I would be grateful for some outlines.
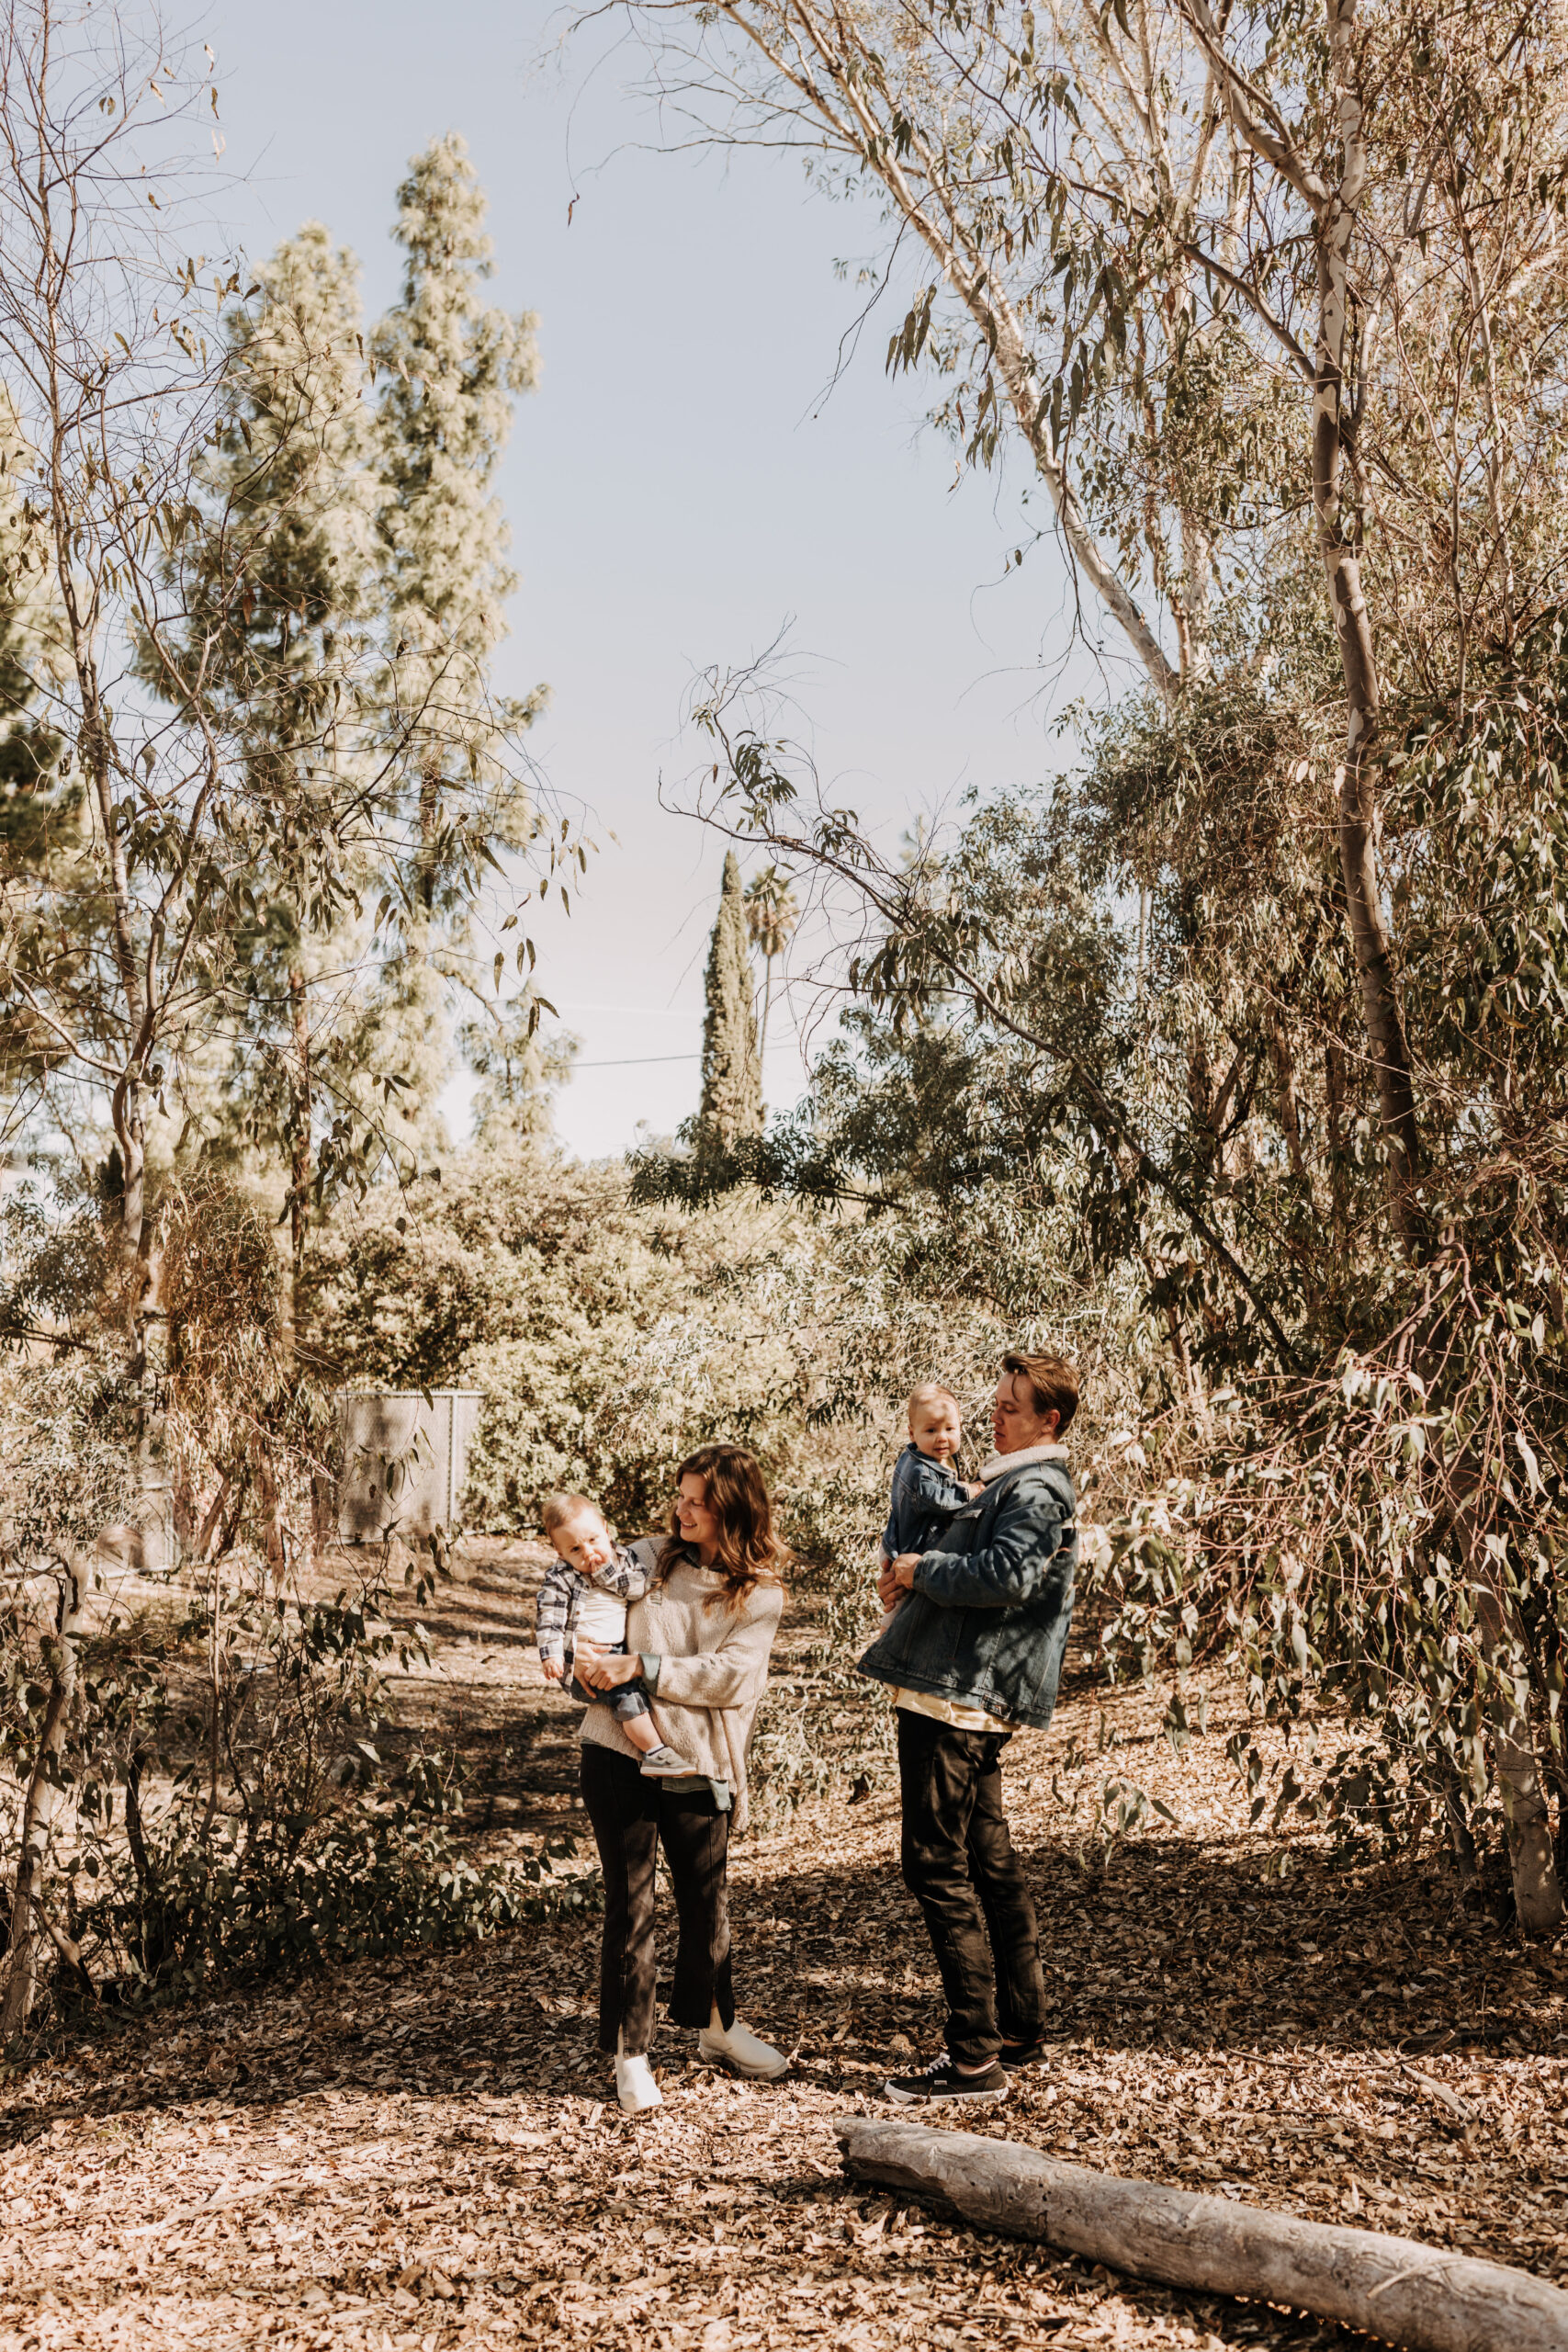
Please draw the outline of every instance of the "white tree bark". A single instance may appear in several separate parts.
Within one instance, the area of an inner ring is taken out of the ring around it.
[[[1313,365],[1312,496],[1347,698],[1346,744],[1336,779],[1338,839],[1348,918],[1390,1169],[1395,1216],[1407,1242],[1416,1238],[1418,1221],[1414,1197],[1420,1142],[1412,1069],[1377,870],[1377,738],[1381,711],[1375,648],[1362,576],[1363,503],[1359,464],[1349,447],[1348,368],[1352,340],[1350,248],[1368,175],[1365,113],[1355,49],[1356,0],[1325,0],[1325,19],[1341,150],[1337,175],[1331,184],[1295,150],[1282,122],[1227,54],[1207,0],[1185,0],[1213,66],[1224,77],[1227,104],[1239,138],[1303,199],[1313,215],[1318,283],[1318,320]]]
[[[1556,1866],[1550,1814],[1528,1716],[1515,1690],[1514,1668],[1523,1651],[1493,1571],[1483,1560],[1479,1566],[1475,1597],[1476,1620],[1482,1650],[1495,1679],[1496,1694],[1490,1718],[1493,1758],[1503,1799],[1510,1871],[1519,1932],[1528,1939],[1555,1937],[1562,1928],[1568,1911]]]
[[[75,1690],[77,1652],[86,1586],[86,1570],[74,1560],[67,1566],[62,1586],[56,1632],[47,1655],[50,1680],[35,1764],[25,1801],[10,1921],[9,1964],[0,2018],[0,2042],[8,2044],[26,2024],[36,1990],[40,1947],[52,1934],[43,1908],[49,1876],[49,1858],[57,1819],[71,1803],[60,1769],[69,1715]]]
[[[852,2116],[837,2127],[848,2174],[944,2201],[979,2227],[1027,2238],[1159,2283],[1291,2307],[1340,2322],[1413,2352],[1568,2352],[1568,2294],[1527,2272],[1368,2231],[1316,2223],[1222,2199],[1104,2175],[1007,2141]]]

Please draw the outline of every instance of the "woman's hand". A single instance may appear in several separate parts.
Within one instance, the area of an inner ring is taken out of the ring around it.
[[[621,1684],[637,1679],[642,1669],[639,1655],[611,1656],[601,1651],[596,1645],[580,1639],[574,1653],[574,1669],[579,1681],[589,1688],[606,1691]]]

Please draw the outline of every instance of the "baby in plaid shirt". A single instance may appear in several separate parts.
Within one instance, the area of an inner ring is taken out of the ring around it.
[[[557,1554],[557,1562],[546,1573],[537,1600],[536,1635],[542,1672],[549,1681],[566,1684],[574,1699],[586,1704],[609,1703],[624,1735],[642,1758],[641,1770],[651,1777],[678,1777],[691,1774],[693,1765],[664,1741],[641,1679],[619,1683],[608,1693],[582,1686],[568,1668],[580,1643],[601,1654],[625,1656],[627,1606],[646,1590],[646,1577],[629,1551],[614,1541],[599,1509],[580,1494],[556,1494],[546,1498],[541,1513],[544,1529]]]

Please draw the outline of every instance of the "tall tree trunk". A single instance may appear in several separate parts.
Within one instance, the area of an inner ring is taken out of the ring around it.
[[[1313,408],[1313,487],[1318,537],[1339,650],[1347,703],[1347,740],[1337,782],[1338,843],[1349,927],[1386,1147],[1396,1221],[1407,1245],[1416,1238],[1418,1222],[1415,1193],[1419,1138],[1411,1067],[1377,879],[1376,747],[1380,717],[1379,681],[1361,571],[1363,523],[1361,485],[1353,447],[1348,447],[1347,361],[1352,350],[1349,247],[1367,171],[1362,101],[1354,51],[1355,0],[1326,0],[1326,17],[1343,151],[1340,177],[1317,218],[1316,245],[1319,310]]]
[[[9,1965],[0,2018],[0,2042],[8,2044],[25,2027],[36,1993],[40,1949],[51,1935],[44,1917],[51,1846],[56,1822],[71,1802],[60,1768],[70,1710],[75,1691],[77,1655],[86,1581],[84,1566],[73,1557],[66,1566],[61,1590],[55,1634],[44,1650],[50,1679],[36,1760],[25,1800],[10,1921]]]
[[[1461,1536],[1470,1576],[1478,1657],[1491,1685],[1484,1712],[1504,1810],[1510,1870],[1519,1930],[1527,1938],[1556,1936],[1568,1917],[1552,1846],[1550,1815],[1528,1716],[1529,1671],[1525,1638],[1504,1587],[1501,1566],[1488,1548],[1477,1488],[1456,1514],[1455,1526]]]
[[[1346,1212],[1345,1181],[1346,1125],[1345,1054],[1338,1043],[1330,1039],[1325,1046],[1325,1121],[1329,1154],[1330,1204],[1336,1235],[1343,1232]]]
[[[1280,1128],[1284,1136],[1292,1174],[1311,1192],[1311,1178],[1303,1147],[1294,1062],[1283,1022],[1276,1016],[1269,1021],[1269,1043],[1275,1071]]]
[[[435,882],[436,842],[440,813],[441,777],[438,772],[427,769],[421,777],[418,811],[419,844],[416,855],[416,893],[419,903],[427,916],[433,911]]]
[[[1504,1804],[1506,1841],[1518,1928],[1525,1938],[1553,1938],[1562,1931],[1568,1916],[1553,1849],[1550,1814],[1525,1705],[1517,1695],[1514,1668],[1522,1645],[1490,1560],[1478,1562],[1476,1620],[1483,1655],[1495,1678],[1490,1725],[1493,1758]]]
[[[311,1061],[306,981],[302,966],[291,961],[288,976],[292,1031],[293,1063],[290,1074],[290,1259],[285,1343],[287,1356],[292,1362],[297,1348],[305,1250],[309,1227],[309,1200],[313,1173]]]

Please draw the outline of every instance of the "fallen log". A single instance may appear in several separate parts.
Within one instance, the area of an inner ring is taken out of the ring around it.
[[[849,2176],[940,2200],[982,2228],[1025,2238],[1163,2284],[1284,2306],[1337,2321],[1412,2352],[1568,2352],[1568,2294],[1529,2273],[1371,2231],[1317,2223],[1224,2199],[1117,2177],[1051,2158],[1027,2146],[973,2134],[857,2116],[842,2119],[837,2131]]]

